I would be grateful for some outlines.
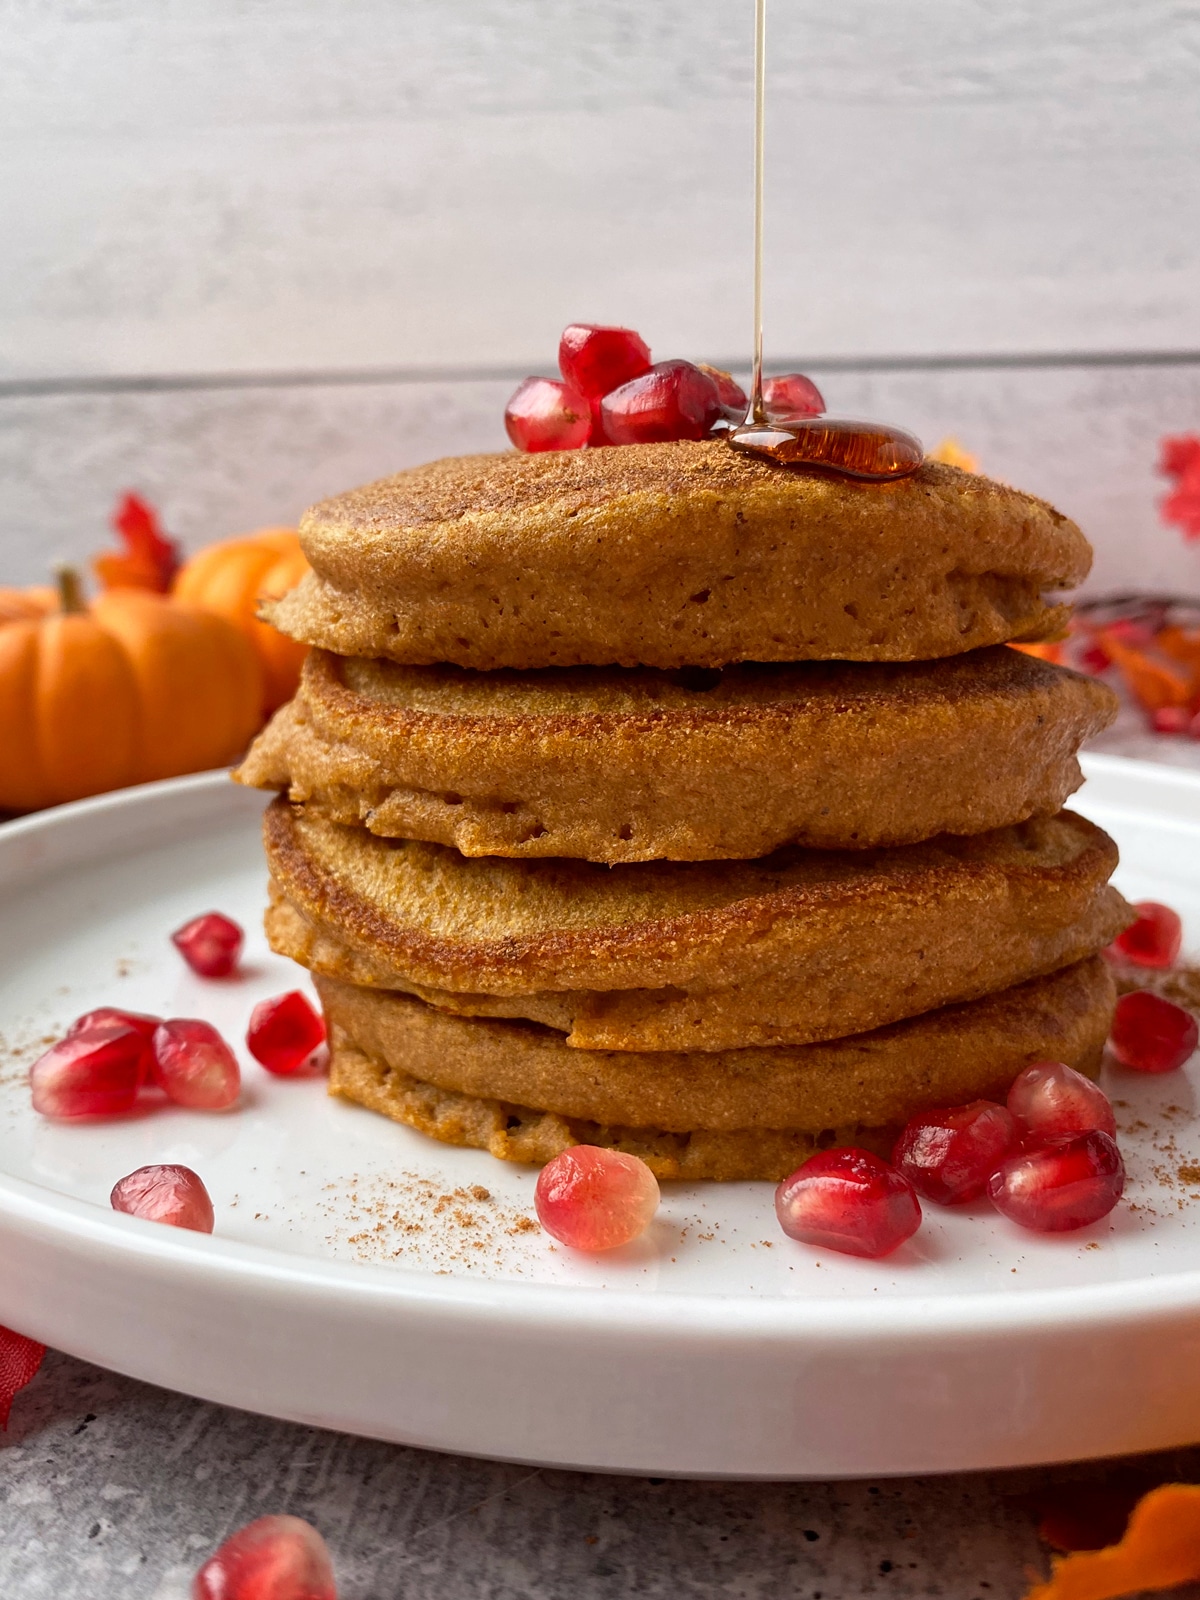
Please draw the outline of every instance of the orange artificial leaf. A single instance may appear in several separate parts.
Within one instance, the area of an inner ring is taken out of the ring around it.
[[[1187,706],[1193,694],[1191,677],[1171,661],[1157,660],[1144,651],[1127,644],[1111,628],[1098,631],[1096,641],[1121,672],[1134,696],[1146,710],[1153,712],[1166,707]]]
[[[1030,1589],[1025,1600],[1114,1600],[1148,1591],[1162,1590],[1200,1579],[1200,1485],[1166,1483],[1143,1496],[1134,1509],[1121,1541],[1098,1550],[1083,1550],[1053,1560],[1051,1579]]]
[[[1186,668],[1191,677],[1191,686],[1194,693],[1200,693],[1200,630],[1188,630],[1171,625],[1161,628],[1156,636],[1156,643],[1163,653]]]
[[[155,509],[133,493],[126,493],[113,513],[112,524],[124,547],[122,551],[101,553],[92,560],[93,568],[104,589],[131,588],[166,594],[170,589],[172,580],[181,563],[179,546],[165,535]]]
[[[1033,643],[1012,643],[1010,647],[1028,655],[1053,663],[1060,663],[1064,655],[1064,643],[1060,641],[1048,641]]]

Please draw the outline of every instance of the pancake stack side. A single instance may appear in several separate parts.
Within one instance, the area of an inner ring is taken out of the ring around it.
[[[1024,1065],[1049,1058],[1095,1073],[1111,1019],[1113,987],[1100,953],[1131,917],[1109,880],[1117,860],[1110,838],[1062,806],[1081,781],[1077,750],[1116,715],[1116,700],[1103,685],[1009,646],[1055,634],[1068,614],[1061,595],[1086,577],[1092,553],[1079,529],[1042,500],[933,462],[908,479],[873,485],[771,466],[712,441],[446,459],[315,506],[299,530],[312,573],[266,613],[280,630],[312,646],[298,693],[261,734],[236,776],[278,794],[265,815],[270,944],[313,972],[331,1032],[331,1091],[448,1143],[484,1147],[503,1160],[542,1163],[573,1143],[603,1144],[642,1156],[661,1179],[780,1179],[816,1150],[849,1142],[887,1154],[900,1127],[919,1111],[1003,1096]]]

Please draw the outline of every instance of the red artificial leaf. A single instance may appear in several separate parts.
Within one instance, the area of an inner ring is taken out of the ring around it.
[[[45,1354],[45,1345],[0,1326],[0,1428],[7,1430],[10,1409],[16,1394],[31,1381],[39,1369]]]
[[[1173,490],[1160,501],[1160,513],[1164,522],[1180,528],[1187,540],[1200,539],[1200,435],[1165,437],[1160,444],[1159,473],[1174,480]]]
[[[131,492],[127,492],[119,502],[112,518],[112,524],[124,547],[122,551],[102,553],[93,559],[93,569],[104,588],[135,588],[166,594],[182,560],[179,546],[165,534],[154,508]]]

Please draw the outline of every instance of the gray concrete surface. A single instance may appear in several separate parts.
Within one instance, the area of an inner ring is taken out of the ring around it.
[[[333,1550],[343,1600],[606,1600],[613,1596],[679,1600],[850,1600],[878,1596],[1016,1600],[1048,1561],[1036,1534],[1036,1505],[1052,1488],[1128,1477],[1200,1479],[1200,1448],[1123,1465],[1104,1463],[962,1477],[796,1484],[747,1484],[604,1477],[440,1456],[264,1419],[176,1396],[52,1353],[34,1383],[17,1399],[8,1435],[0,1437],[0,1594],[7,1600],[185,1600],[195,1567],[229,1532],[255,1516],[286,1510],[318,1525]],[[1182,1600],[1200,1600],[1200,1585],[1174,1591]]]

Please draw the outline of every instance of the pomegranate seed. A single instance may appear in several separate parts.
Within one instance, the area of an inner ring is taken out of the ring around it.
[[[123,1024],[105,1023],[84,1032],[74,1033],[57,1042],[34,1063],[29,1073],[33,1107],[39,1114],[56,1119],[116,1115],[132,1110],[145,1070],[145,1041],[142,1032]]]
[[[699,370],[709,376],[716,383],[719,397],[723,410],[732,422],[744,420],[748,406],[748,398],[744,391],[728,371],[716,368],[704,363],[698,363]]]
[[[634,1156],[596,1146],[578,1145],[563,1151],[542,1168],[535,1189],[535,1207],[542,1226],[553,1237],[572,1248],[589,1252],[609,1250],[630,1242],[646,1230],[661,1201],[658,1183],[646,1163]]]
[[[1196,1048],[1200,1032],[1196,1019],[1189,1011],[1148,991],[1135,991],[1121,996],[1117,1001],[1109,1044],[1113,1054],[1122,1065],[1132,1070],[1150,1073],[1163,1073],[1177,1069],[1185,1062]]]
[[[616,388],[648,371],[651,365],[650,349],[635,331],[623,327],[574,324],[566,328],[561,337],[558,356],[560,370],[568,385],[589,400],[599,400]]]
[[[1102,673],[1111,666],[1111,659],[1105,650],[1099,645],[1092,644],[1082,650],[1079,657],[1080,663],[1087,672],[1095,674]]]
[[[591,419],[587,443],[596,448],[610,443],[605,435],[600,407],[602,398],[614,389],[647,371],[651,365],[649,348],[638,334],[626,328],[576,324],[564,329],[559,348],[559,365],[564,379],[588,401]]]
[[[910,1179],[873,1154],[855,1147],[818,1152],[778,1185],[775,1196],[775,1210],[784,1232],[803,1243],[863,1257],[878,1258],[891,1252],[915,1233],[921,1222],[921,1206]]]
[[[528,377],[518,388],[509,401],[504,416],[506,430],[511,441],[519,450],[529,453],[578,448],[587,442],[592,426],[592,414],[587,399],[568,384],[540,377]]]
[[[1106,1132],[1095,1130],[1069,1138],[1055,1141],[1012,1157],[992,1177],[987,1188],[991,1199],[1001,1213],[1023,1227],[1040,1232],[1060,1232],[1085,1227],[1108,1214],[1120,1198],[1126,1181],[1123,1161],[1114,1139]]]
[[[192,1600],[337,1600],[336,1586],[328,1546],[314,1527],[297,1517],[273,1514],[255,1520],[231,1536],[202,1566],[193,1581]]]
[[[228,1107],[237,1100],[240,1090],[240,1071],[233,1052],[214,1027],[199,1019],[168,1019],[155,1031],[153,1046],[159,1082],[171,1100],[189,1108],[214,1110]]]
[[[1094,1131],[1115,1135],[1116,1125],[1111,1103],[1097,1084],[1068,1065],[1057,1062],[1038,1062],[1024,1069],[1011,1086],[1007,1101],[1008,1108],[1027,1142],[1038,1143]]]
[[[1135,903],[1133,908],[1137,913],[1137,920],[1116,937],[1106,953],[1144,968],[1167,969],[1174,965],[1182,946],[1182,923],[1178,914],[1166,905],[1151,901]]]
[[[962,1107],[931,1112],[909,1121],[893,1150],[893,1164],[906,1176],[921,1196],[944,1205],[962,1204],[983,1194],[989,1178],[1018,1145],[1016,1121],[1006,1108],[983,1099]]]
[[[140,1083],[154,1082],[156,1071],[152,1046],[153,1033],[162,1019],[152,1015],[132,1012],[109,1006],[103,1006],[94,1009],[75,1019],[68,1028],[66,1037],[70,1038],[98,1027],[111,1024],[133,1028],[139,1033],[143,1042],[140,1076]]]
[[[252,1011],[247,1036],[247,1045],[252,1055],[270,1072],[285,1076],[296,1072],[326,1039],[325,1023],[302,992],[292,992],[259,1002]]]
[[[216,978],[230,975],[236,967],[244,939],[243,931],[237,923],[219,913],[211,912],[192,919],[170,936],[189,966],[199,975]]]
[[[797,372],[763,379],[763,402],[769,418],[780,421],[822,415],[826,409],[823,397],[811,379]]]
[[[1150,715],[1150,721],[1153,731],[1167,735],[1185,735],[1189,730],[1192,718],[1190,712],[1183,706],[1165,706],[1156,709]]]
[[[162,1019],[152,1015],[127,1011],[116,1007],[102,1006],[81,1015],[70,1024],[66,1036],[71,1037],[99,1026],[114,1024],[135,1028],[148,1042]]]
[[[717,383],[693,363],[677,359],[656,364],[649,371],[607,394],[601,402],[601,418],[606,437],[615,444],[704,439],[723,412]]]
[[[196,1173],[184,1165],[147,1165],[122,1178],[111,1191],[110,1202],[114,1210],[149,1220],[210,1234],[215,1224],[213,1206],[205,1185]]]

